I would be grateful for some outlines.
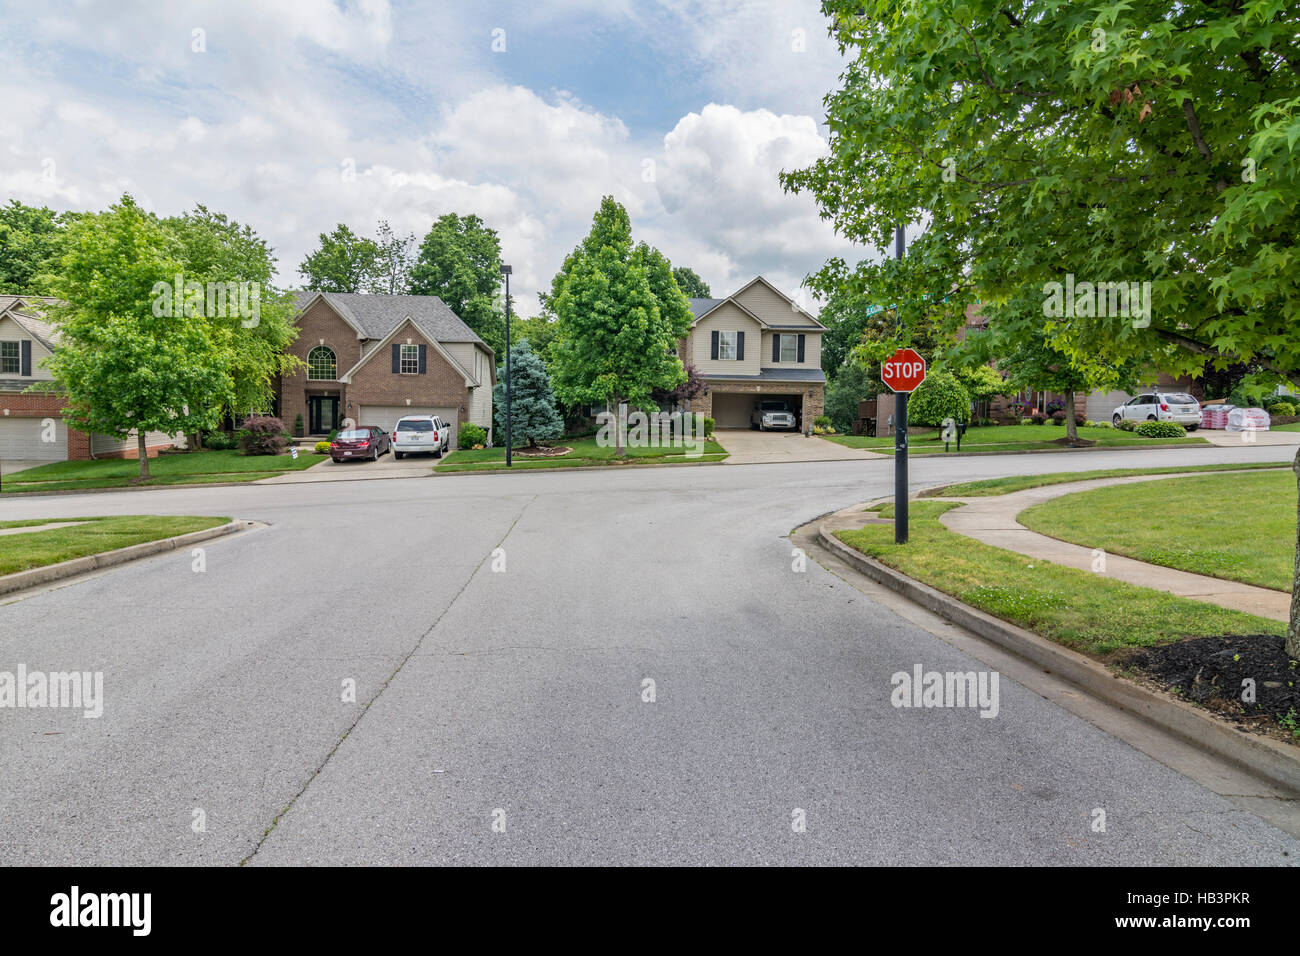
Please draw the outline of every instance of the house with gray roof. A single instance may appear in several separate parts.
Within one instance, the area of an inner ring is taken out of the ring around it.
[[[359,426],[375,425],[389,431],[404,415],[437,415],[455,426],[451,445],[454,449],[460,425],[468,421],[492,431],[492,390],[496,380],[495,353],[437,296],[304,292],[297,295],[299,311],[295,319],[300,334],[289,350],[306,364],[304,369],[277,382],[277,412],[296,435],[325,436],[348,420]]]
[[[691,400],[691,410],[713,418],[718,429],[751,427],[751,413],[760,401],[783,400],[795,414],[800,431],[810,432],[814,419],[823,413],[826,378],[821,368],[821,337],[827,328],[761,275],[725,298],[689,299],[694,318],[689,336],[679,344],[679,357],[686,363],[693,363],[707,385],[702,395]]]

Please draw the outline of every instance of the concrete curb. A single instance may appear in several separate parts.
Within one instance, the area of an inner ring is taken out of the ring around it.
[[[677,468],[689,466],[713,466],[725,464],[726,459],[718,461],[698,462],[657,463],[571,467],[541,468],[524,468],[517,470],[505,467],[489,469],[473,470],[441,471],[435,466],[433,470],[433,476],[493,475],[504,474],[508,475],[528,473],[556,473],[621,471],[657,468]]]
[[[257,527],[257,521],[233,520],[227,524],[182,535],[156,540],[8,575],[0,576],[0,597],[5,595],[148,557],[168,551],[183,549],[193,544]]]
[[[916,451],[909,447],[909,459],[921,457],[936,457],[940,458],[1013,455],[1043,454],[1134,450],[1147,451],[1166,448],[1182,450],[1222,448],[1207,441],[1205,444],[1173,444],[1143,447],[1139,445],[1093,446],[1073,448],[1069,447],[970,452]],[[882,457],[893,458],[893,453],[878,452]]]
[[[1120,676],[1094,661],[1031,632],[988,615],[868,557],[842,543],[823,525],[817,530],[823,546],[868,577],[992,643],[1061,676],[1102,701],[1141,716],[1161,728],[1284,789],[1300,795],[1300,748],[1290,748],[1269,738],[1244,732],[1186,703],[1169,698]]]

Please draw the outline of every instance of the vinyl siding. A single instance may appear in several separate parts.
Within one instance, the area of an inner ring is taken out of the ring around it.
[[[761,327],[750,317],[730,303],[724,303],[696,324],[693,331],[694,349],[693,361],[700,373],[706,376],[730,376],[739,375],[758,376],[761,368]],[[745,335],[744,360],[712,360],[711,355],[712,331],[743,331]]]
[[[4,316],[0,321],[0,341],[31,341],[31,353],[32,375],[23,380],[28,381],[48,381],[53,379],[52,375],[47,369],[40,367],[40,362],[51,354],[42,344],[31,336],[17,323],[8,316]],[[16,374],[6,373],[1,377],[8,378],[23,378]]]
[[[800,311],[795,310],[789,301],[761,281],[756,281],[741,293],[734,296],[735,300],[768,324],[777,326],[790,325],[806,325],[817,328],[815,321]]]
[[[134,431],[127,440],[119,440],[107,435],[95,434],[91,436],[91,451],[93,455],[99,455],[117,453],[137,450],[138,444]],[[151,431],[146,433],[146,447],[153,447],[159,445],[175,445],[183,448],[185,443],[182,436],[178,435],[174,438],[160,431]]]
[[[797,330],[772,332],[764,331],[762,337],[761,366],[767,369],[818,369],[821,364],[821,332],[810,330],[802,333]],[[805,338],[805,361],[801,363],[797,362],[772,362],[772,342],[774,334],[803,334]]]

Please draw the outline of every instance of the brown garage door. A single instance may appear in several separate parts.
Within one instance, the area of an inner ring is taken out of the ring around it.
[[[749,415],[756,397],[751,394],[730,394],[714,391],[712,405],[715,428],[749,428]]]

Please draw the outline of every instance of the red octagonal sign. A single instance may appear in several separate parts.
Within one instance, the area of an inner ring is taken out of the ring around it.
[[[882,364],[881,378],[884,383],[895,392],[912,392],[925,380],[927,368],[924,358],[911,347],[899,349]]]

